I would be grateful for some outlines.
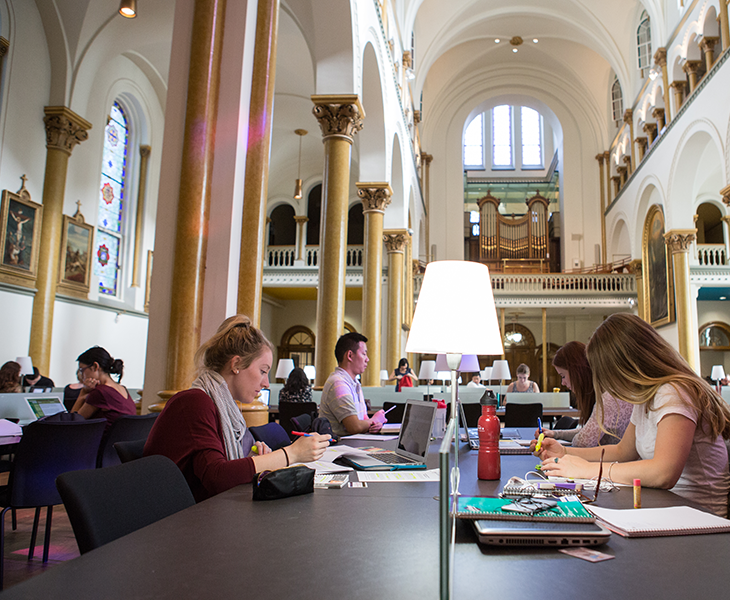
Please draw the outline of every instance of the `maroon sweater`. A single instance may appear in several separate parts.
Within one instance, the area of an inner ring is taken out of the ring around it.
[[[144,456],[159,454],[166,456],[176,463],[184,475],[197,502],[201,501],[238,485],[251,482],[256,474],[252,457],[228,461],[217,408],[211,398],[203,390],[191,389],[179,393],[172,397],[156,420],[145,445]]]

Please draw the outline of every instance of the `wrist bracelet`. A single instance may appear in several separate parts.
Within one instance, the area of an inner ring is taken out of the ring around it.
[[[619,461],[614,461],[616,462],[612,462],[609,467],[608,474],[607,478],[613,482],[611,478],[611,472],[612,468],[616,463],[617,465]]]
[[[286,459],[286,465],[287,467],[290,466],[290,463],[288,455],[288,454],[283,446],[282,448],[281,448],[285,455]]]

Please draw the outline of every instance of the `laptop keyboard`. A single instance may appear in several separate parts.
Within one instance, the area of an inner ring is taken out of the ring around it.
[[[384,452],[375,454],[374,457],[383,462],[389,464],[409,464],[416,463],[420,464],[420,462],[401,456],[395,453]]]

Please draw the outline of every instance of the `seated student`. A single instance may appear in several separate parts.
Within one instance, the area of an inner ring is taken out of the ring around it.
[[[37,367],[33,366],[33,375],[25,375],[23,385],[27,386],[30,389],[36,388],[37,389],[46,389],[54,387],[54,382],[49,378],[41,375]]]
[[[485,387],[481,382],[481,376],[478,372],[472,376],[471,381],[465,386],[468,388],[485,388]]]
[[[238,485],[251,482],[257,473],[286,467],[291,464],[319,460],[329,443],[330,436],[316,434],[298,439],[291,445],[273,452],[262,442],[255,443],[236,402],[251,403],[262,388],[269,387],[268,375],[272,364],[272,346],[260,330],[254,327],[247,316],[237,315],[226,319],[211,338],[196,351],[195,362],[199,367],[198,376],[190,389],[180,392],[171,398],[155,421],[144,448],[144,456],[159,454],[166,456],[176,463],[185,477],[197,502],[201,501]]]
[[[518,366],[517,371],[517,380],[509,385],[505,393],[511,393],[515,392],[524,393],[528,392],[539,393],[540,391],[538,384],[529,380],[530,372],[529,366],[523,363]]]
[[[84,386],[79,395],[72,410],[87,419],[104,417],[107,421],[106,430],[122,415],[136,415],[136,407],[126,388],[120,384],[123,374],[123,360],[114,358],[103,348],[95,346],[81,354],[77,359],[79,367],[77,371],[77,377]],[[112,379],[112,375],[118,375],[117,380]]]
[[[543,471],[549,475],[590,479],[597,477],[601,452],[605,450],[603,475],[618,483],[631,484],[634,478],[640,479],[643,486],[666,489],[703,505],[716,514],[726,517],[730,477],[728,470],[728,454],[723,438],[730,439],[730,407],[687,364],[683,358],[649,325],[638,317],[624,312],[612,315],[597,328],[587,346],[587,357],[593,372],[597,393],[596,402],[600,407],[604,391],[634,405],[630,423],[620,443],[602,448],[565,448],[555,440],[546,438],[540,453]]]
[[[18,393],[22,392],[20,370],[21,372],[21,365],[14,361],[8,361],[0,367],[0,393]]]
[[[312,390],[307,376],[303,369],[297,367],[290,372],[284,385],[279,392],[279,402],[312,402]]]
[[[361,433],[377,433],[382,427],[383,423],[387,421],[382,410],[378,411],[372,418],[368,418],[362,388],[356,377],[363,373],[368,364],[366,337],[358,333],[351,332],[340,337],[335,347],[335,356],[339,365],[326,381],[321,396],[320,415],[329,421],[335,434],[339,436]]]
[[[580,413],[579,421],[582,427],[577,429],[555,430],[542,430],[546,437],[571,441],[573,447],[591,447],[618,443],[629,424],[633,408],[632,404],[612,397],[607,391],[602,394],[601,412],[597,407],[593,379],[593,374],[586,355],[586,345],[575,340],[560,347],[553,358],[553,366],[561,377],[562,384],[575,395]],[[539,437],[537,430],[534,437]]]
[[[418,384],[418,380],[410,367],[407,358],[401,358],[397,367],[394,371],[391,377],[387,381],[389,382],[396,381],[395,391],[400,392],[405,387],[413,387]]]

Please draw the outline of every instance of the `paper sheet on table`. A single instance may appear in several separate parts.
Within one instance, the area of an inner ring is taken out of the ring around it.
[[[358,480],[362,482],[424,482],[431,481],[438,482],[440,477],[439,469],[433,469],[429,470],[422,470],[408,471],[404,470],[390,471],[385,472],[381,471],[373,471],[357,472]]]
[[[7,436],[22,436],[22,431],[21,427],[17,424],[7,420],[8,419],[0,419],[0,436],[6,437]]]
[[[342,438],[348,440],[356,440],[379,441],[387,441],[399,439],[397,435],[366,434],[356,434],[348,436]]]
[[[305,463],[295,463],[298,465],[303,465],[315,470],[317,475],[352,471],[353,469],[347,466],[343,466],[322,460]]]

